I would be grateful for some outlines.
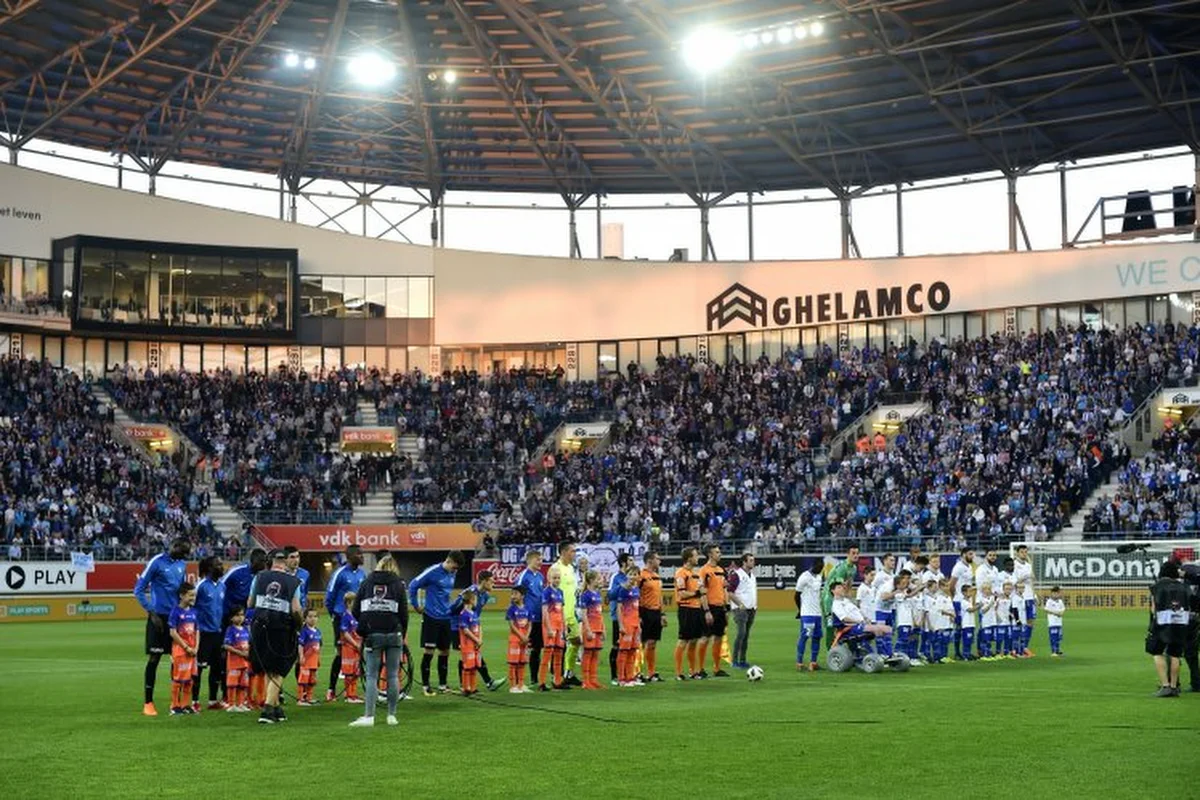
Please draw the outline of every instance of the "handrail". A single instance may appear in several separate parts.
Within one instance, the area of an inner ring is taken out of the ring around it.
[[[1176,206],[1174,202],[1174,194],[1177,188],[1188,188],[1195,193],[1198,187],[1190,186],[1162,190],[1146,191],[1142,194],[1148,198],[1171,196],[1172,202],[1169,208],[1159,209],[1154,207],[1152,202],[1149,210],[1131,211],[1122,209],[1121,213],[1107,213],[1107,204],[1114,202],[1126,203],[1132,193],[1099,197],[1073,238],[1067,244],[1068,248],[1079,244],[1107,243],[1111,241],[1174,235],[1185,235],[1194,233],[1197,229],[1197,219],[1188,225],[1110,233],[1107,225],[1108,221],[1135,218],[1148,213],[1153,216],[1162,213],[1172,215],[1180,211],[1195,211],[1196,205]],[[1082,239],[1084,232],[1096,216],[1098,211],[1100,219],[1100,237],[1093,239]]]

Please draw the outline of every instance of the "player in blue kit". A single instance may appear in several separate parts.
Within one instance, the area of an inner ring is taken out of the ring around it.
[[[330,577],[325,594],[325,609],[330,616],[335,641],[339,641],[341,634],[341,618],[346,612],[345,599],[346,593],[356,593],[366,576],[362,566],[364,559],[360,548],[356,545],[349,545],[344,552],[345,563],[337,568]],[[326,698],[326,702],[332,702],[335,698],[338,677],[341,672],[341,655],[338,647],[332,660]]]
[[[235,609],[247,610],[250,591],[255,575],[267,567],[267,552],[260,548],[254,548],[249,553],[247,562],[230,568],[221,578],[221,583],[224,589],[223,610],[223,625],[227,627]],[[247,619],[251,616],[247,612]]]
[[[180,589],[186,578],[186,563],[191,551],[190,543],[184,539],[176,539],[172,543],[168,552],[157,555],[150,560],[136,581],[133,593],[138,602],[147,613],[147,621],[145,635],[145,651],[147,658],[144,679],[144,700],[143,715],[158,716],[153,699],[158,667],[162,657],[172,648],[172,640],[168,619],[178,600]]]
[[[450,596],[458,570],[466,564],[466,558],[462,552],[456,550],[449,553],[443,562],[430,566],[412,580],[408,588],[409,602],[414,611],[422,614],[421,645],[424,650],[421,665],[422,692],[427,696],[448,692],[447,680],[448,676],[449,650],[451,645]],[[430,670],[435,650],[438,658],[438,692],[434,692],[430,685]]]
[[[224,586],[220,581],[225,568],[218,557],[210,556],[201,560],[199,566],[200,581],[197,585],[196,609],[199,632],[198,672],[193,685],[193,706],[198,706],[204,670],[209,669],[208,691],[208,708],[214,710],[221,709],[225,705],[218,700],[218,691],[223,687],[225,658],[222,646],[223,633]]]

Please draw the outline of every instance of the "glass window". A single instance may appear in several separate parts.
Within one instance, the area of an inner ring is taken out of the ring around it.
[[[1039,310],[1040,325],[1039,330],[1043,332],[1056,330],[1058,325],[1057,314],[1057,309],[1053,307],[1044,307]]]
[[[598,369],[597,373],[598,377],[602,378],[613,372],[618,372],[620,369],[618,358],[617,345],[614,341],[613,342],[599,343],[598,358]]]
[[[243,345],[229,345],[225,345],[224,360],[225,368],[230,370],[235,374],[243,374],[246,370],[246,347]]]
[[[380,277],[370,277],[365,279],[366,299],[365,313],[368,318],[383,318],[386,312],[387,290],[387,279]]]
[[[246,347],[246,368],[247,372],[254,372],[260,374],[265,374],[267,367],[267,349],[264,347]]]
[[[1064,306],[1059,307],[1059,321],[1062,326],[1078,327],[1081,321],[1080,305],[1076,304]]]
[[[44,349],[43,358],[49,362],[53,367],[61,367],[63,355],[63,340],[59,337],[46,337],[43,346]],[[130,343],[131,347],[135,343]]]
[[[1170,304],[1165,296],[1155,296],[1151,303],[1151,321],[1157,324],[1162,324],[1170,321]]]
[[[211,344],[207,343],[203,345],[202,359],[203,357],[203,369],[207,371],[220,370],[224,368],[224,353],[222,344]]]
[[[82,374],[84,359],[84,354],[83,339],[72,337],[66,340],[64,359],[64,367],[76,373]]]
[[[116,368],[123,368],[126,363],[126,346],[127,342],[123,340],[113,340],[107,342],[107,368],[110,370]]]
[[[951,343],[960,341],[964,338],[965,328],[963,314],[956,313],[946,315],[946,340]]]
[[[1017,319],[1017,329],[1018,335],[1023,336],[1032,331],[1037,331],[1037,311],[1036,307],[1022,307],[1018,308]]]
[[[404,277],[390,277],[386,279],[386,317],[391,318],[404,318],[408,316],[409,308],[409,279]]]
[[[648,373],[653,373],[656,367],[656,362],[658,355],[658,342],[655,340],[643,340],[639,342],[639,357],[638,362],[642,370]]]
[[[990,335],[998,333],[1003,335],[1005,330],[1005,311],[1001,309],[999,310],[993,310],[986,312],[986,335]]]
[[[1127,326],[1132,326],[1136,324],[1145,325],[1147,321],[1147,298],[1142,297],[1138,298],[1133,298],[1125,300],[1125,318]]]
[[[427,277],[409,278],[409,317],[425,319],[433,317],[432,284],[432,279]]]
[[[638,342],[628,340],[619,342],[619,359],[617,363],[617,369],[624,375],[628,375],[628,367],[630,363],[637,363],[638,359]]]
[[[322,288],[323,280],[321,276],[308,276],[300,276],[300,314],[306,317],[323,315],[328,307],[328,300]]]
[[[49,298],[49,262],[37,259],[25,259],[23,275],[23,298],[41,301]]]
[[[8,298],[12,297],[16,294],[12,279],[12,263],[16,260],[6,256],[0,256],[0,300],[7,302]]]
[[[225,292],[222,273],[222,258],[218,256],[192,256],[187,258],[187,266],[184,276],[183,323],[184,327],[214,326],[218,323],[217,312]],[[231,270],[236,275],[236,270],[243,264],[231,264]],[[234,286],[240,288],[242,278],[237,276]]]
[[[335,317],[342,317],[346,316],[344,293],[344,278],[333,276],[326,276],[321,279],[323,292],[325,296],[325,304],[324,316]]]
[[[404,373],[408,371],[407,360],[407,348],[388,348],[388,369],[392,374],[399,373]],[[389,279],[389,281],[396,279]]]
[[[303,370],[311,374],[317,372],[321,367],[321,351],[320,347],[314,347],[306,346],[301,348],[301,363]]]
[[[110,322],[141,324],[145,321],[148,307],[147,288],[149,273],[149,253],[138,250],[122,250],[117,252],[114,265],[113,286],[114,307],[111,313]]]
[[[287,369],[289,365],[288,346],[269,346],[267,349],[267,367],[269,371],[273,373],[282,368]]]
[[[425,374],[429,374],[430,361],[429,346],[409,346],[408,350],[409,370],[418,370]]]
[[[160,371],[165,372],[171,370],[179,370],[181,366],[182,360],[181,347],[179,343],[163,342],[160,345]]]
[[[342,355],[341,348],[335,347],[328,347],[323,349],[323,364],[326,371],[339,369],[342,365]]]
[[[589,343],[580,343],[578,349],[578,365],[579,379],[583,381],[593,381],[597,379],[598,350],[598,343],[591,342]]]
[[[205,305],[210,309],[202,320],[202,324],[226,328],[239,328],[256,327],[255,305],[260,279],[256,258],[223,257],[215,259],[217,271],[217,282],[212,286],[211,299]]]
[[[860,350],[866,346],[867,342],[867,325],[864,323],[853,323],[849,325],[849,344],[851,348],[859,348]]]
[[[360,318],[365,317],[365,279],[360,277],[345,277],[344,282],[344,303],[347,317]]]
[[[387,361],[386,348],[382,347],[367,347],[365,358],[367,369],[376,368],[383,370],[387,369]]]
[[[22,353],[24,358],[37,361],[41,359],[42,355],[42,336],[26,333],[23,337]]]
[[[778,360],[782,354],[782,331],[778,330],[768,330],[763,333],[763,342],[764,352],[771,361]]]
[[[1124,303],[1120,301],[1103,302],[1102,310],[1104,326],[1110,328],[1123,328],[1125,322]]]
[[[111,308],[112,296],[113,267],[115,255],[114,251],[95,247],[88,247],[83,250],[82,258],[79,308],[79,319],[98,320],[106,319]]]
[[[258,259],[258,285],[255,300],[256,327],[271,330],[291,330],[290,262],[283,259]]]
[[[103,376],[105,369],[105,342],[101,339],[87,339],[85,349],[85,370],[98,378]]]
[[[126,363],[129,368],[140,371],[145,369],[148,353],[148,343],[144,341],[129,341],[127,347],[127,352]]]
[[[763,353],[763,337],[761,332],[748,332],[746,335],[746,357],[747,361],[753,361],[758,359]]]

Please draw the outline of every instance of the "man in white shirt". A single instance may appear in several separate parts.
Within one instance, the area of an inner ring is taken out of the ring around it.
[[[974,573],[973,569],[974,555],[974,549],[964,546],[960,551],[960,556],[952,569],[950,578],[953,589],[953,606],[955,614],[954,629],[954,660],[961,660],[965,657],[969,658],[971,653],[963,653],[961,647],[961,632],[963,588],[974,585]]]
[[[884,554],[881,567],[876,573],[872,586],[875,602],[875,621],[889,627],[895,627],[895,610],[894,587],[896,557],[892,553]],[[878,652],[885,656],[891,656],[893,652],[893,644],[892,639],[890,635],[880,637],[876,640]]]
[[[1016,549],[1016,558],[1013,570],[1013,583],[1021,601],[1017,607],[1020,617],[1020,626],[1014,633],[1014,639],[1020,638],[1014,645],[1014,649],[1024,657],[1030,657],[1034,654],[1029,648],[1037,615],[1036,606],[1036,596],[1034,591],[1033,568],[1027,545],[1021,544]]]
[[[856,627],[863,631],[877,635],[890,635],[891,631],[890,627],[876,623],[868,622],[857,605],[846,596],[846,583],[835,583],[832,588],[833,597],[832,614],[845,627]]]
[[[730,597],[737,632],[734,643],[732,657],[732,665],[737,668],[748,668],[747,653],[749,635],[755,620],[757,605],[757,584],[754,572],[755,556],[749,553],[744,553],[737,568],[732,571],[731,579],[732,590]]]
[[[821,604],[822,576],[824,565],[822,558],[816,557],[808,570],[802,573],[797,580],[795,591],[795,601],[798,607],[798,617],[800,621],[800,631],[797,647],[797,669],[813,672],[818,669],[817,658],[819,654],[823,628]],[[811,641],[811,659],[806,663],[804,657],[806,646]]]

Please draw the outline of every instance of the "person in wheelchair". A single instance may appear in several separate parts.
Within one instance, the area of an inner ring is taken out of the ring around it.
[[[867,620],[863,613],[849,596],[851,582],[835,584],[832,588],[833,602],[831,611],[832,623],[837,639],[844,639],[848,637],[860,638],[891,635],[892,631],[891,627],[885,624]]]

